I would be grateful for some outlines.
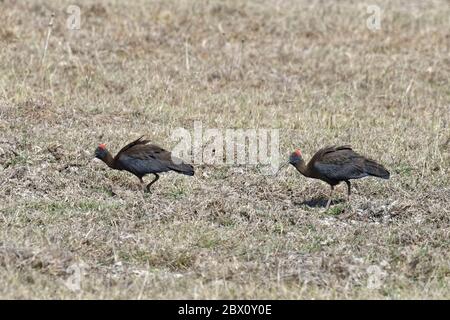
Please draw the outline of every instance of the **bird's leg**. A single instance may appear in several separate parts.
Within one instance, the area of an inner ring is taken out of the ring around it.
[[[351,201],[350,200],[351,192],[351,184],[349,180],[344,181],[346,182],[347,186],[347,202]]]
[[[347,188],[347,200],[349,212],[348,214],[342,216],[341,219],[347,219],[351,217],[355,214],[355,211],[351,208],[350,204],[351,188],[351,184],[349,180],[346,180]]]
[[[155,177],[154,180],[153,180],[147,185],[146,190],[148,192],[150,192],[150,188],[152,184],[153,184],[159,179],[159,175],[155,173],[154,172]]]
[[[333,191],[334,190],[334,186],[332,184],[331,186],[331,191],[330,189],[329,199],[327,203],[325,211],[326,209],[326,212],[329,208],[331,204]]]
[[[144,184],[144,181],[142,177],[138,177],[141,184],[142,189],[145,191],[144,186],[145,188]]]

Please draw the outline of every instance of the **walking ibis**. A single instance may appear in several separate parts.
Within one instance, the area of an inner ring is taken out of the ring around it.
[[[389,179],[390,173],[381,165],[372,160],[366,158],[353,151],[351,147],[347,145],[345,146],[332,146],[321,149],[314,154],[310,161],[306,165],[301,153],[298,149],[291,154],[287,164],[293,165],[303,176],[322,180],[329,184],[331,188],[328,201],[326,207],[326,211],[330,207],[334,186],[343,181],[347,184],[347,201],[350,201],[351,189],[351,185],[350,180],[362,178],[368,176],[372,176],[385,179]]]
[[[146,191],[149,192],[151,185],[155,183],[159,178],[159,173],[170,171],[174,171],[185,175],[194,176],[194,170],[192,165],[185,163],[181,160],[171,155],[171,153],[158,146],[153,144],[149,144],[150,140],[143,140],[141,136],[140,138],[128,144],[119,151],[115,157],[107,150],[105,144],[100,144],[95,151],[95,157],[100,159],[112,169],[128,171],[138,177],[141,183],[144,184],[143,177],[148,174],[153,174],[154,178],[146,187]]]

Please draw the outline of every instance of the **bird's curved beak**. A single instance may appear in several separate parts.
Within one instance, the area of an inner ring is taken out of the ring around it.
[[[276,176],[280,173],[281,169],[282,169],[289,165],[289,162],[284,162],[286,163],[281,164],[276,174]]]

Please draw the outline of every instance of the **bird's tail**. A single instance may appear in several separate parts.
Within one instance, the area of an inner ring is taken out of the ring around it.
[[[389,179],[390,175],[389,171],[388,171],[381,165],[372,160],[366,159],[365,162],[365,170],[367,174],[385,179]]]
[[[173,163],[170,165],[170,169],[176,172],[187,175],[192,176],[194,175],[194,169],[192,165],[181,162],[178,164]]]

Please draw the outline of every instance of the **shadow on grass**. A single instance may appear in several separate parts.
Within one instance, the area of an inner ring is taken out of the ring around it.
[[[327,204],[328,200],[328,198],[320,197],[318,198],[314,198],[307,200],[302,201],[304,202],[295,202],[295,205],[305,205],[309,207],[316,208],[325,208]],[[331,203],[331,206],[343,203],[346,201],[343,199],[333,199]]]

